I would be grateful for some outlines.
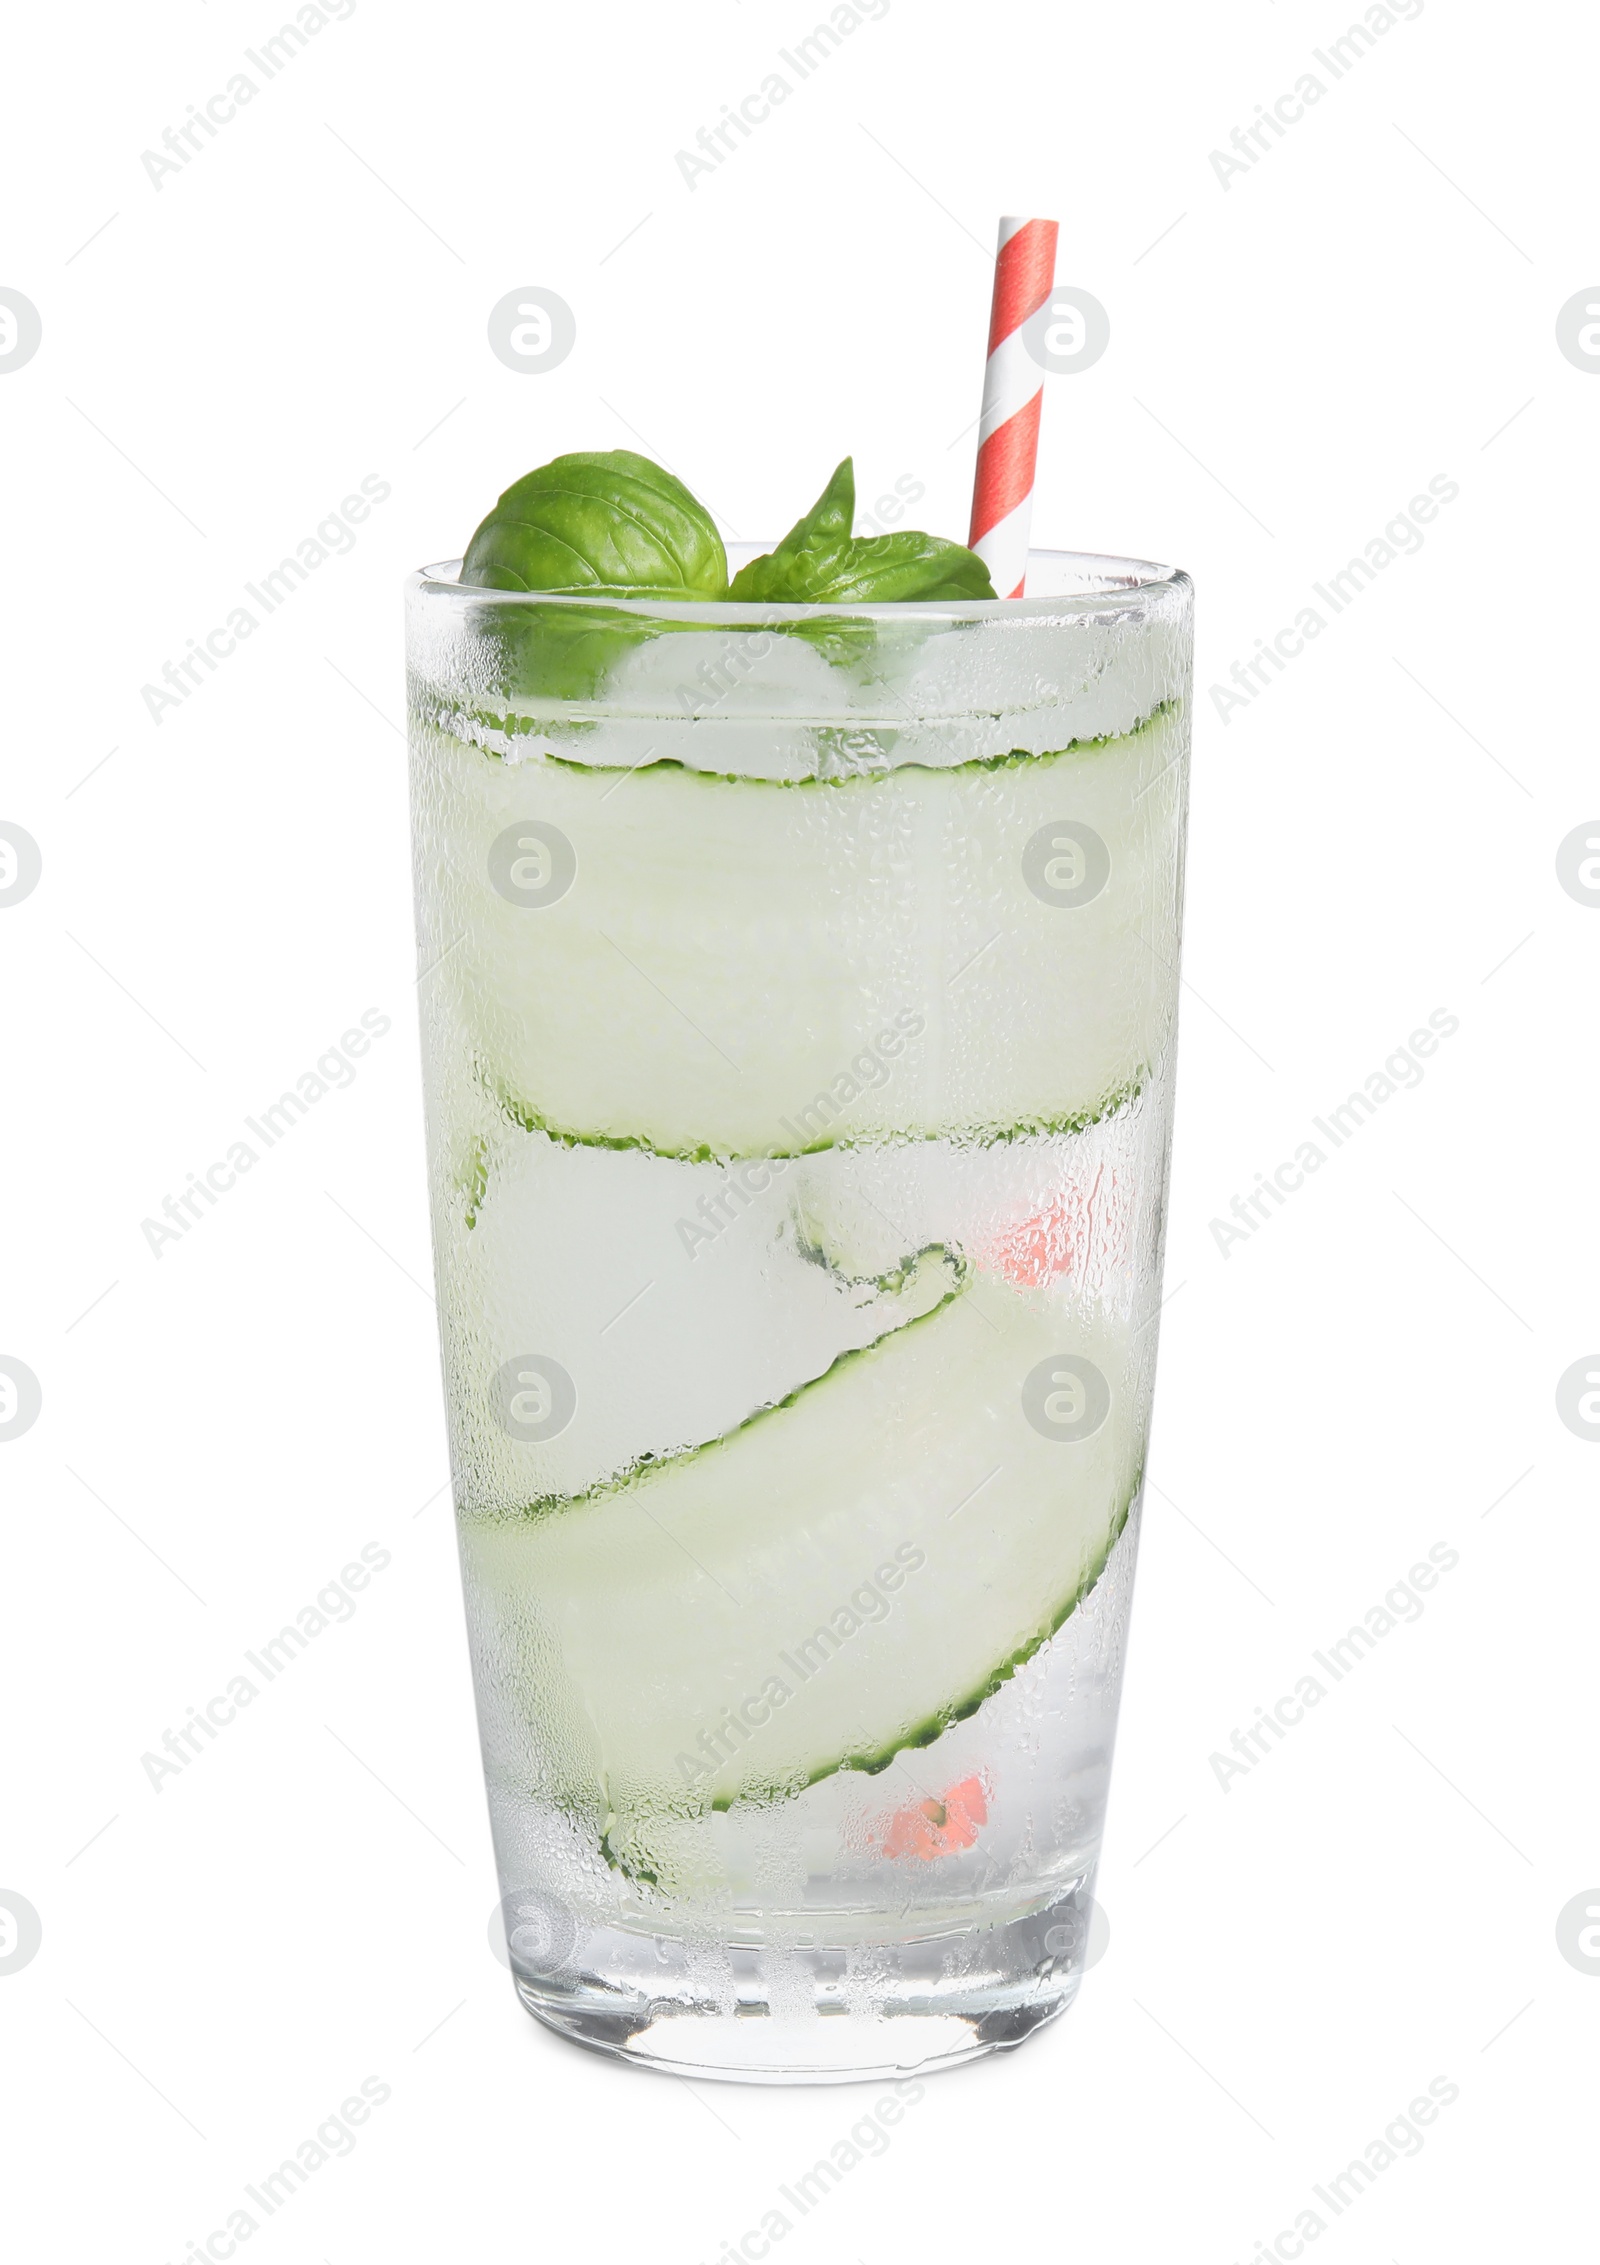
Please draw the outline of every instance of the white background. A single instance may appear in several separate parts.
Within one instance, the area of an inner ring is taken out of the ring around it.
[[[400,579],[460,545],[501,486],[563,448],[641,446],[671,462],[742,537],[778,534],[853,449],[864,499],[913,474],[923,525],[963,534],[996,214],[1060,215],[1061,274],[1108,308],[1110,350],[1047,391],[1035,539],[1179,560],[1200,587],[1193,830],[1178,1128],[1152,1494],[1100,1898],[1111,1942],[1068,2020],[1018,2054],[942,2078],[782,2251],[799,2260],[999,2255],[1244,2262],[1438,2076],[1460,2097],[1319,2239],[1343,2262],[1573,2254],[1594,2120],[1600,1980],[1557,1950],[1556,1915],[1600,1877],[1593,1762],[1596,1446],[1558,1419],[1556,1379],[1596,1347],[1592,1059],[1600,912],[1557,884],[1556,846],[1598,807],[1591,670],[1599,375],[1557,350],[1557,310],[1595,281],[1592,17],[1431,0],[1335,82],[1313,59],[1354,13],[1310,0],[971,8],[893,0],[693,189],[674,159],[817,20],[799,0],[566,9],[358,0],[159,188],[140,161],[282,21],[265,0],[163,0],[12,18],[0,279],[41,311],[41,350],[0,378],[8,726],[0,813],[41,845],[41,884],[0,914],[7,1151],[0,1346],[41,1380],[40,1419],[1,1447],[5,1786],[0,1885],[41,1914],[39,1955],[0,1979],[5,2211],[19,2256],[175,2265],[370,2075],[392,2096],[249,2246],[262,2262],[634,2256],[710,2265],[877,2096],[680,2086],[577,2054],[527,2020],[487,1945],[494,1896],[450,1528],[424,1205],[401,718]],[[140,1226],[369,1007],[393,1020],[359,1071],[159,1259]],[[392,1556],[359,1604],[159,1792],[140,1759],[369,1542]],[[370,473],[393,491],[337,556],[158,725],[140,694]],[[1225,1258],[1209,1225],[1440,1007],[1460,1029],[1307,1186]],[[1209,1759],[1438,1542],[1460,1563],[1300,1727],[1225,1789]],[[1441,473],[1460,495],[1257,699],[1223,717],[1208,693]],[[525,284],[559,292],[578,321],[565,364],[530,377],[490,356],[488,308]],[[1311,69],[1327,94],[1225,186],[1209,155]]]

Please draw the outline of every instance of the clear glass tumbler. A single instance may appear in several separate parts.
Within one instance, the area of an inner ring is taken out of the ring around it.
[[[459,586],[453,563],[412,578],[407,613],[416,885],[433,1234],[456,1500],[484,1759],[514,1980],[528,2010],[576,2041],[674,2072],[773,2081],[841,2080],[943,2066],[1021,2039],[1069,2004],[1081,1973],[1115,1727],[1155,1359],[1174,1061],[1191,666],[1191,585],[1180,572],[1135,561],[1035,553],[1024,601],[820,608],[521,597]]]

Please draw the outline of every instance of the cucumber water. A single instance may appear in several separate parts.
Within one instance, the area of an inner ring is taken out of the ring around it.
[[[1187,737],[1187,585],[1151,570],[1060,563],[1057,597],[874,610],[650,602],[584,612],[585,674],[540,677],[511,601],[427,575],[413,589],[412,761],[423,1039],[439,1311],[469,1625],[490,1803],[519,1989],[534,2011],[594,2043],[706,2073],[855,2072],[877,2065],[858,2023],[924,2022],[931,2061],[1023,2034],[1071,1995],[1105,1799],[1153,1380],[1174,1045]],[[795,2045],[786,2024],[838,2014],[833,2043]]]

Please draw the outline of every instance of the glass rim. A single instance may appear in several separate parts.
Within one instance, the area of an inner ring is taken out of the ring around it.
[[[431,598],[500,607],[539,606],[606,609],[656,620],[708,624],[804,622],[825,617],[870,621],[1033,622],[1140,611],[1155,597],[1192,598],[1193,582],[1184,569],[1135,558],[1041,548],[1028,552],[1028,580],[1070,584],[1013,599],[777,604],[762,601],[692,598],[641,598],[600,588],[585,592],[515,592],[459,583],[460,557],[422,567],[407,577],[406,591]],[[728,544],[730,566],[764,554],[771,544]]]

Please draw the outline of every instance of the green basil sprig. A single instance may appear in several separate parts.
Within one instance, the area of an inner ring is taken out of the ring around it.
[[[840,605],[907,602],[993,600],[996,594],[981,557],[963,546],[912,529],[864,539],[852,536],[855,496],[852,458],[841,461],[814,506],[771,552],[750,562],[735,576],[727,593],[730,599],[777,604]]]
[[[639,599],[696,604],[721,600],[841,608],[867,604],[994,599],[995,593],[982,559],[965,547],[911,529],[866,539],[853,536],[855,497],[852,459],[841,461],[818,500],[771,552],[750,562],[729,584],[725,549],[709,512],[673,474],[631,450],[567,453],[532,471],[505,491],[469,541],[459,580],[465,585],[526,596],[585,597],[590,606],[486,606],[475,629],[495,652],[494,673],[506,695],[581,702],[597,696],[626,654],[676,625],[627,613],[607,600]],[[837,664],[860,663],[877,647],[872,626],[824,619],[794,628]]]

